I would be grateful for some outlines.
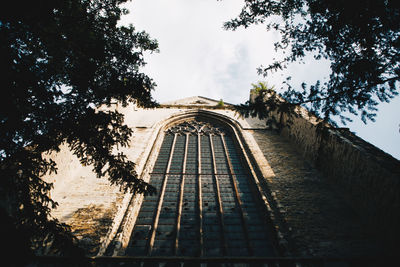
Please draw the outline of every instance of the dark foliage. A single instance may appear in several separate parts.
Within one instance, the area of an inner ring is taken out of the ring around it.
[[[266,82],[259,82],[256,84],[252,84],[253,87],[250,92],[250,100],[243,104],[235,105],[235,112],[245,117],[257,117],[261,120],[265,120],[268,127],[278,130],[282,129],[283,124],[282,119],[282,114],[288,114],[286,121],[288,128],[292,122],[294,118],[299,116],[299,110],[297,109],[298,105],[286,101],[275,91],[274,87],[269,87]],[[278,117],[272,116],[272,112],[280,114]],[[323,120],[319,120],[321,128],[324,124]],[[309,116],[311,113],[309,110]]]
[[[281,95],[292,104],[300,104],[308,108],[318,115],[329,121],[333,116],[339,116],[344,124],[349,118],[343,114],[347,112],[360,116],[363,121],[374,120],[375,113],[379,102],[388,102],[398,94],[398,85],[400,77],[400,2],[395,0],[353,0],[349,1],[339,0],[334,1],[326,0],[246,0],[242,11],[238,17],[226,23],[224,28],[234,30],[240,27],[247,27],[253,24],[265,24],[268,30],[274,30],[280,33],[282,39],[275,44],[276,51],[285,50],[289,51],[289,55],[278,61],[271,63],[268,67],[259,67],[258,72],[264,75],[287,67],[289,63],[302,61],[306,55],[313,55],[316,60],[325,59],[330,61],[331,72],[328,81],[310,86],[303,84],[301,88],[295,90],[287,81],[285,92]]]
[[[154,85],[151,79],[139,71],[139,67],[145,64],[142,55],[143,51],[157,51],[157,43],[144,32],[137,32],[132,26],[126,27],[116,26],[120,16],[128,11],[118,6],[127,0],[44,0],[39,1],[12,1],[0,9],[0,63],[2,72],[0,78],[0,213],[6,217],[8,229],[19,234],[14,236],[22,248],[38,253],[75,254],[75,242],[68,226],[51,217],[50,210],[58,205],[48,195],[53,185],[41,179],[43,175],[56,172],[57,167],[54,161],[45,158],[45,152],[59,151],[59,145],[66,142],[83,165],[91,165],[98,177],[107,176],[111,183],[119,185],[122,190],[130,190],[135,193],[144,192],[150,193],[155,190],[138,177],[134,169],[134,164],[122,153],[112,153],[115,146],[126,146],[133,131],[123,124],[123,115],[117,112],[100,111],[95,108],[118,101],[125,105],[130,101],[135,101],[138,105],[149,107],[156,105],[150,96]]]

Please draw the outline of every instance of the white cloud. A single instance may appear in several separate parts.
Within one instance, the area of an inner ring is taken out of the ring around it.
[[[272,34],[266,33],[262,26],[256,26],[245,30],[241,29],[234,32],[222,30],[223,23],[239,14],[244,1],[226,1],[218,2],[214,0],[198,1],[178,0],[170,1],[160,0],[156,1],[136,0],[128,6],[131,11],[129,15],[123,18],[123,23],[133,23],[138,30],[144,30],[159,41],[161,53],[148,55],[146,59],[149,65],[143,70],[159,84],[154,94],[155,99],[161,102],[187,96],[200,95],[218,99],[222,98],[227,102],[239,103],[247,100],[251,84],[260,79],[257,75],[256,68],[260,65],[272,60],[271,50],[274,40]]]
[[[226,0],[222,1],[210,0],[135,0],[126,5],[132,13],[123,17],[122,24],[132,23],[138,30],[144,30],[160,42],[160,53],[146,56],[147,65],[143,71],[154,79],[158,85],[153,95],[157,101],[162,102],[191,96],[200,95],[233,103],[242,103],[247,100],[251,84],[261,80],[265,80],[279,90],[284,77],[289,74],[293,77],[292,82],[293,86],[300,85],[304,80],[310,84],[328,75],[329,71],[329,65],[326,61],[318,64],[314,61],[308,61],[304,64],[294,64],[282,73],[277,73],[266,78],[258,76],[256,70],[261,65],[268,66],[276,55],[272,44],[280,38],[276,33],[268,32],[260,25],[234,31],[226,31],[222,29],[223,23],[237,16],[243,5],[243,0]],[[400,159],[400,146],[393,146],[394,141],[400,144],[398,128],[399,122],[398,113],[394,112],[397,101],[383,108],[376,124],[371,123],[366,127],[357,123],[351,124],[351,130],[394,155]]]

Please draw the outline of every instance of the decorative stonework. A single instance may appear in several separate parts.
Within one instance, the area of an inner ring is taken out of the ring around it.
[[[175,125],[166,130],[165,132],[169,134],[177,134],[182,135],[189,134],[212,135],[225,135],[229,134],[229,131],[224,127],[220,125],[215,124],[208,122],[197,120],[192,120],[190,121],[186,121],[177,125]]]
[[[189,104],[208,104],[208,102],[200,100],[196,100],[198,101],[194,101]]]

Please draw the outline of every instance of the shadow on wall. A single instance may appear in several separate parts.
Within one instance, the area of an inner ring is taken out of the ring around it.
[[[107,233],[113,221],[115,213],[117,209],[116,205],[108,209],[104,209],[104,205],[100,205],[90,204],[83,208],[80,208],[70,215],[69,224],[72,227],[74,235],[78,238],[79,242],[79,246],[83,248],[88,256],[95,256],[97,253],[101,245],[102,239]]]

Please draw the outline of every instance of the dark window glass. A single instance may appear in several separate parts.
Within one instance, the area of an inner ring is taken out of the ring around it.
[[[252,184],[246,166],[230,132],[222,127],[205,122],[194,121],[182,123],[167,130],[150,178],[150,183],[157,188],[157,194],[144,197],[126,253],[127,255],[154,256],[201,256],[205,257],[218,256],[273,256],[273,249],[266,230],[265,219],[258,200],[254,196]]]

